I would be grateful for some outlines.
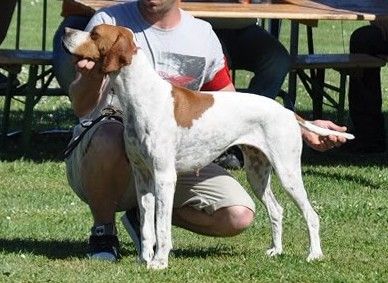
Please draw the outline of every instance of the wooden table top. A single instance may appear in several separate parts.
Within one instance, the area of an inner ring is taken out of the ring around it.
[[[243,19],[252,18],[291,19],[298,20],[365,20],[388,19],[388,0],[272,0],[271,4],[247,4],[231,3],[209,2],[181,2],[181,8],[191,13],[193,16],[201,18],[239,18]],[[121,0],[68,0],[76,3],[90,10],[91,14],[101,8],[125,2]]]

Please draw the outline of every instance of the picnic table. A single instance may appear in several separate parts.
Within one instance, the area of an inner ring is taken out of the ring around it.
[[[347,71],[352,68],[384,66],[386,61],[364,54],[357,55],[351,54],[344,54],[300,55],[298,51],[299,29],[299,23],[308,24],[308,36],[309,49],[313,50],[312,27],[320,20],[370,21],[388,19],[388,1],[382,0],[273,0],[269,3],[252,4],[234,3],[228,3],[216,1],[212,2],[198,2],[181,2],[180,7],[194,16],[200,18],[211,21],[222,19],[243,19],[247,20],[258,19],[284,19],[291,20],[290,39],[290,54],[294,61],[294,67],[289,75],[289,83],[288,94],[295,102],[297,79],[298,75],[313,100],[313,110],[314,118],[320,118],[322,114],[323,97],[327,98],[338,111],[338,120],[342,120],[344,106],[345,86]],[[325,85],[323,81],[325,69],[336,69],[341,73],[340,86],[331,88],[339,92],[339,102],[334,101],[323,89]],[[66,0],[78,5],[92,14],[101,8],[126,2],[122,0]],[[310,76],[303,70],[310,69]]]
[[[36,31],[41,40],[41,49],[35,50],[20,48],[22,20],[22,0],[15,0],[16,4],[16,8],[14,12],[15,22],[15,31],[16,35],[15,42],[15,47],[12,49],[0,49],[0,67],[8,72],[7,87],[0,90],[0,96],[4,97],[3,113],[0,126],[1,135],[0,138],[0,147],[4,144],[7,137],[18,133],[19,131],[9,133],[11,106],[11,102],[14,100],[24,103],[22,132],[22,144],[25,151],[29,148],[32,131],[33,111],[34,107],[43,96],[61,96],[65,94],[60,88],[49,86],[54,78],[53,65],[53,52],[46,50],[46,41],[48,0],[40,1],[39,5],[41,9],[41,31]],[[16,83],[18,75],[24,66],[28,66],[28,76],[26,82]]]
[[[190,12],[193,16],[201,18],[258,18],[279,19],[302,20],[374,20],[378,18],[388,18],[388,1],[382,0],[314,0],[274,0],[270,3],[256,4],[224,3],[220,2],[181,2],[181,8]],[[127,2],[122,0],[66,0],[73,2],[90,11],[91,14],[101,8],[117,4]]]

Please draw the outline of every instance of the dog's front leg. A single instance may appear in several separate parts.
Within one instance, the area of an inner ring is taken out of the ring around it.
[[[156,215],[155,213],[156,221],[156,252],[154,258],[148,266],[150,269],[163,269],[168,267],[168,259],[169,253],[172,248],[172,238],[171,234],[173,202],[176,180],[176,172],[174,168],[169,169],[164,172],[156,171],[155,174],[155,195]]]
[[[154,227],[155,219],[154,217],[155,213],[154,180],[151,173],[140,169],[133,166],[133,173],[135,178],[135,182],[137,194],[137,197],[140,215],[141,250],[140,260],[146,262],[147,266],[149,265],[152,260],[154,256],[154,247],[156,242],[155,233],[155,225]]]

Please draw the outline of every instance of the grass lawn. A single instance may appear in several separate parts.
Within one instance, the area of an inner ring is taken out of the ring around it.
[[[115,264],[87,260],[85,256],[87,240],[92,221],[88,207],[78,199],[68,186],[61,152],[67,141],[61,136],[45,138],[35,136],[33,153],[26,155],[19,151],[17,142],[11,142],[8,146],[0,148],[0,282],[388,282],[388,154],[355,156],[337,152],[317,153],[305,148],[302,159],[305,185],[311,200],[321,219],[321,237],[325,259],[311,264],[305,261],[308,253],[308,240],[306,226],[299,212],[280,187],[277,178],[273,177],[273,188],[284,208],[284,255],[269,259],[264,253],[270,244],[271,234],[266,213],[261,203],[257,202],[257,214],[253,225],[239,236],[224,239],[200,236],[178,228],[173,228],[174,250],[168,270],[157,272],[147,270],[137,262],[134,247],[120,222],[118,226],[123,258]],[[37,106],[34,119],[36,129],[59,128],[70,129],[74,121],[67,97],[42,100]],[[351,30],[363,23],[337,22],[322,22],[315,33],[317,52],[345,52]],[[23,1],[28,16],[23,26],[27,31],[22,46],[39,48],[39,39],[34,38],[37,27],[33,20],[41,1]],[[303,88],[298,86],[297,111],[309,118],[311,111],[311,102]],[[50,37],[59,21],[60,1],[49,1]],[[12,117],[15,129],[21,123],[18,119],[22,105],[14,103]],[[232,171],[236,177],[251,193],[243,171]],[[288,47],[288,22],[284,21],[281,37],[282,42]],[[388,77],[385,69],[382,77],[384,94],[388,92]],[[250,75],[244,72],[239,72],[238,84],[244,84]],[[1,47],[12,47],[12,32]],[[324,117],[333,118],[335,113],[329,108],[325,108]],[[388,106],[385,98],[384,111],[386,118]],[[335,73],[330,73],[330,80],[336,80]],[[4,101],[0,98],[0,107]]]

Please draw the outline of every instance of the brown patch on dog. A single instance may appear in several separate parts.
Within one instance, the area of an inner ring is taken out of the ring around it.
[[[74,53],[72,54],[78,57],[78,59],[89,59],[94,61],[98,61],[100,57],[100,53],[96,45],[91,41],[88,41],[78,46]]]
[[[185,128],[189,128],[193,125],[193,120],[200,118],[202,114],[214,104],[214,98],[212,94],[201,93],[189,90],[181,87],[173,86],[172,93],[174,100],[174,113],[175,119],[178,125]]]
[[[135,54],[137,50],[133,37],[134,37],[133,33],[126,28],[104,24],[102,24],[93,28],[90,34],[90,40],[80,45],[74,53],[79,57],[88,58],[94,61],[98,61],[102,60],[102,72],[107,73],[117,71],[122,67],[131,63],[133,54]]]

